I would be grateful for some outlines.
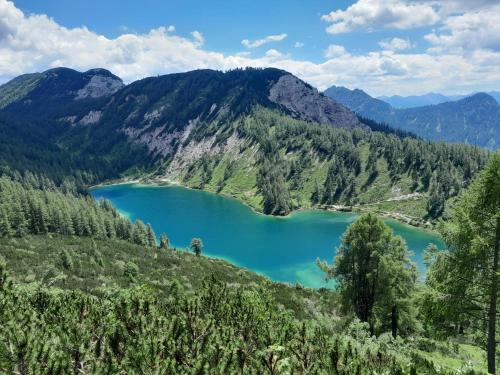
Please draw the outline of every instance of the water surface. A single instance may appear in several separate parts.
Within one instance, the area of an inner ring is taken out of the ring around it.
[[[164,232],[168,236],[173,247],[186,248],[193,237],[201,237],[204,243],[204,255],[225,259],[239,266],[251,269],[276,281],[297,282],[310,287],[320,287],[327,286],[322,273],[314,263],[317,258],[331,262],[341,237],[347,226],[357,218],[359,214],[321,211],[298,211],[286,217],[274,217],[258,214],[237,200],[201,191],[193,190],[177,186],[164,186],[133,184],[123,184],[93,188],[92,195],[97,199],[104,198],[109,199],[121,214],[133,220],[139,219],[152,225],[157,235]],[[422,258],[423,251],[430,242],[442,247],[439,236],[386,219],[387,224],[403,237],[414,254],[413,258],[421,272],[425,271]]]

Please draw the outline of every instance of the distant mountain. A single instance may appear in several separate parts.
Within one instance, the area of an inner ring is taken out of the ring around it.
[[[391,96],[381,96],[376,98],[384,101],[390,105],[395,108],[407,108],[423,106],[440,104],[449,101],[453,101],[450,97],[437,93],[429,93],[424,95],[414,96],[401,96],[397,95]]]
[[[426,106],[403,109],[397,109],[379,99],[375,99],[359,89],[351,90],[344,88],[334,87],[325,91],[326,95],[353,110],[361,116],[389,124],[390,126],[404,130],[430,140],[473,144],[497,150],[500,146],[500,105],[492,96],[482,93],[476,94],[456,101]]]
[[[464,95],[448,95],[448,96],[438,93],[429,93],[424,95],[412,96],[401,96],[397,95],[391,96],[381,96],[376,98],[382,100],[395,108],[401,109],[417,107],[429,105],[434,105],[452,101],[455,101],[474,95],[475,93]],[[498,102],[500,103],[500,92],[496,91],[485,92],[494,98]]]

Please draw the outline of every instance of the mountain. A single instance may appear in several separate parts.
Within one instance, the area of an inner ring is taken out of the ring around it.
[[[97,106],[112,94],[124,87],[122,80],[105,69],[93,69],[83,73],[67,68],[55,68],[42,73],[29,74],[18,77],[0,86],[0,109],[5,113],[14,113],[20,118],[20,114],[29,119],[40,118],[52,120],[61,114],[75,109],[93,105]]]
[[[401,96],[397,95],[389,96],[382,96],[376,98],[383,101],[384,101],[394,107],[400,109],[424,106],[429,105],[434,105],[452,101],[460,100],[473,95],[478,92],[464,95],[445,95],[438,93],[430,93],[422,95],[412,96]],[[500,92],[496,91],[490,91],[485,93],[491,96],[500,104]]]
[[[354,113],[325,96],[309,85],[288,73],[277,69],[247,69],[227,72],[204,70],[148,78],[132,83],[114,97],[110,107],[123,113],[133,106],[136,113],[128,119],[127,123],[135,122],[140,114],[145,115],[150,123],[168,118],[169,126],[176,127],[186,125],[191,121],[208,121],[222,115],[236,116],[256,105],[271,108],[278,108],[298,119],[341,127],[351,128],[362,125]],[[0,102],[3,113],[16,113],[18,118],[23,117],[29,119],[41,116],[45,119],[56,120],[73,125],[79,124],[86,125],[97,122],[110,96],[125,87],[121,79],[103,69],[93,69],[83,73],[66,68],[56,68],[42,73],[20,76],[0,87]]]
[[[378,121],[386,121],[383,119],[393,112],[393,108],[387,103],[381,100],[373,98],[362,90],[358,89],[351,90],[343,87],[332,86],[325,91],[324,94],[329,97],[351,109],[363,116],[366,114],[373,114],[370,116],[365,116]]]
[[[453,100],[449,97],[438,93],[426,93],[428,94],[413,96],[401,96],[397,95],[391,96],[381,96],[377,98],[389,104],[395,108],[405,108],[418,107],[422,106],[439,104]]]
[[[435,141],[443,141],[457,143],[467,143],[481,146],[492,149],[498,149],[500,145],[500,106],[494,98],[487,94],[481,93],[466,97],[457,101],[419,107],[403,109],[396,109],[379,99],[375,99],[362,91],[334,87],[325,91],[326,95],[353,110],[361,116],[386,123],[393,127],[413,133],[423,138]]]
[[[487,159],[483,151],[461,145],[433,145],[369,120],[360,120],[353,112],[287,72],[276,69],[241,69],[225,72],[202,70],[146,78],[126,85],[108,71],[94,70],[83,73],[62,68],[13,80],[0,88],[9,95],[0,113],[0,172],[15,177],[27,170],[45,175],[62,184],[70,174],[77,185],[86,186],[108,180],[127,178],[159,181],[174,181],[187,186],[237,197],[259,211],[275,215],[285,215],[297,208],[320,206],[347,209],[354,205],[390,212],[398,211],[406,221],[418,224],[442,215],[446,202],[468,184]],[[352,92],[354,103],[383,114],[391,108],[387,103],[371,98],[360,90]],[[352,93],[343,89],[344,101]]]

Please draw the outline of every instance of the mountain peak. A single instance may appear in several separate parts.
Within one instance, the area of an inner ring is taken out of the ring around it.
[[[357,113],[361,116],[375,120],[417,135],[430,140],[467,143],[474,144],[493,149],[500,148],[500,106],[492,96],[485,93],[478,93],[456,101],[449,101],[438,104],[429,104],[421,106],[408,108],[394,108],[384,101],[363,95],[361,91],[335,87],[324,92]]]
[[[488,105],[496,107],[500,107],[497,101],[490,95],[489,94],[480,92],[473,95],[467,97],[458,101],[458,103],[464,103],[476,105],[479,104],[484,105]]]

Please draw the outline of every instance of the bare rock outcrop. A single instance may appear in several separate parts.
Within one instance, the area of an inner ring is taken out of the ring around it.
[[[108,75],[103,75],[97,74],[92,76],[92,77],[89,81],[84,87],[77,91],[75,99],[76,100],[88,98],[97,98],[105,96],[108,96],[113,94],[124,86],[124,84],[121,79]]]
[[[284,107],[289,110],[294,117],[307,121],[339,127],[349,128],[364,127],[360,122],[355,113],[320,93],[314,88],[308,85],[296,77],[290,74],[287,74],[280,77],[278,81],[271,87],[269,95],[269,100]]]

